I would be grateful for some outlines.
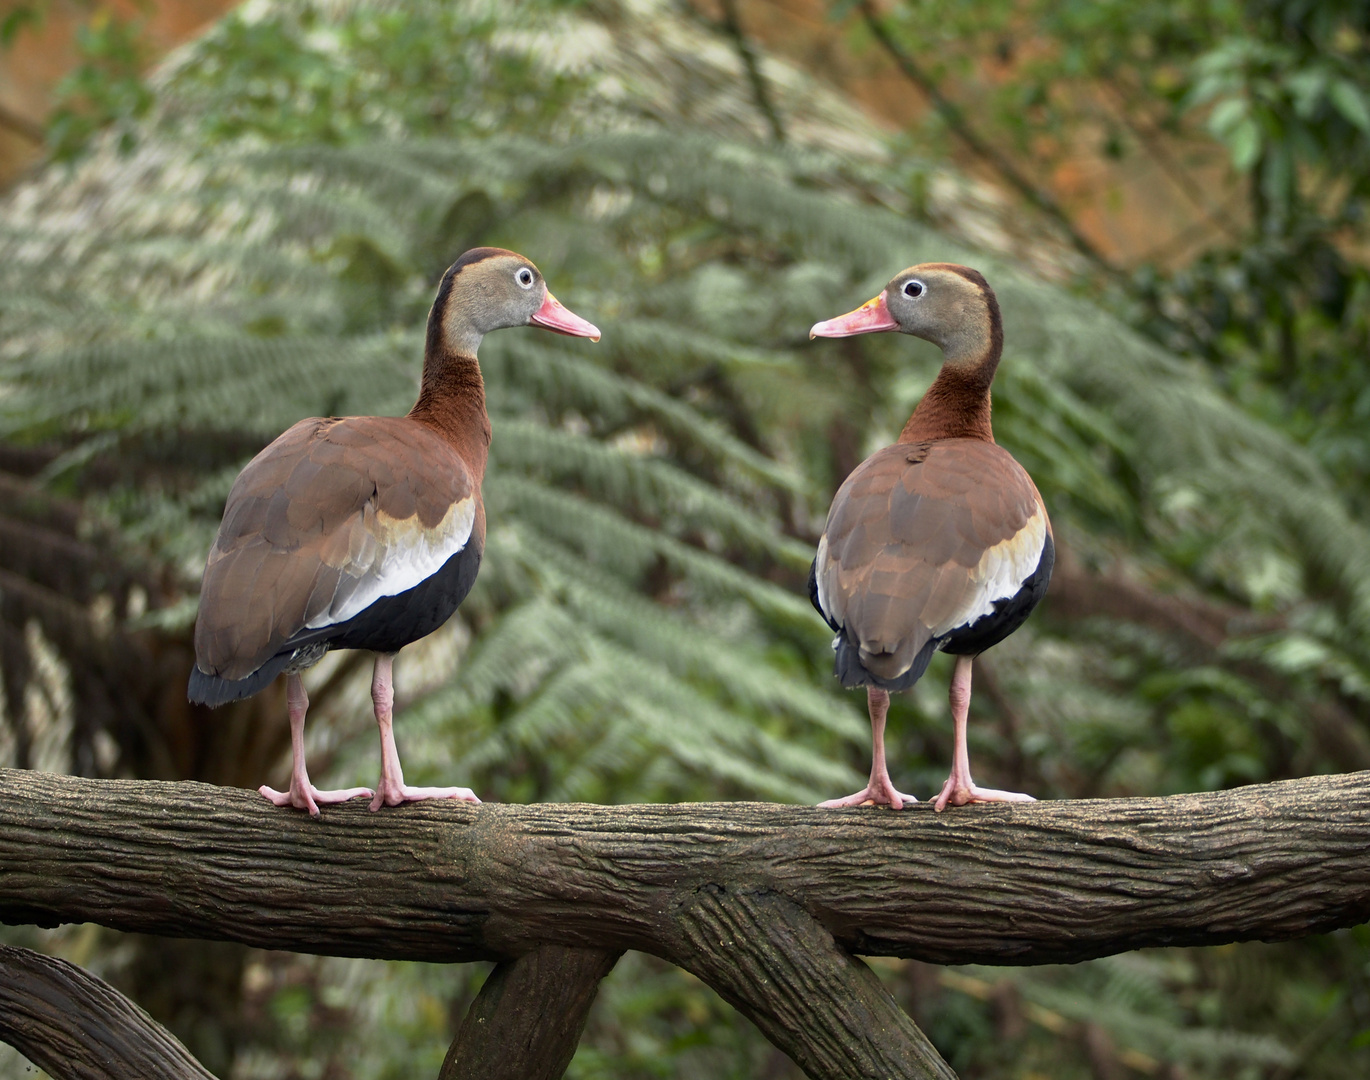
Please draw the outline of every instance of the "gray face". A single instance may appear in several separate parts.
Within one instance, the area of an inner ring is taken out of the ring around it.
[[[436,324],[441,341],[429,340],[429,347],[473,357],[485,333],[502,328],[533,326],[564,335],[599,340],[599,331],[593,324],[566,309],[552,296],[535,264],[517,253],[497,248],[475,248],[463,254],[448,270],[430,315],[430,336]]]
[[[497,329],[527,325],[546,299],[547,288],[540,271],[528,260],[512,253],[486,258],[463,269],[456,279],[449,302],[448,322],[458,309],[469,328],[481,335]]]
[[[886,307],[902,331],[937,344],[951,361],[978,356],[988,342],[988,306],[978,286],[957,273],[927,265],[920,265],[905,270],[891,280],[885,291]]]

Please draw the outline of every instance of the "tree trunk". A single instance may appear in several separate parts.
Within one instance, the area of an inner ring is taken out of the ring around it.
[[[514,960],[501,963],[493,970],[473,1003],[446,1057],[438,1080],[560,1080],[577,1047],[600,981],[611,971],[620,954],[612,951],[545,946]]]

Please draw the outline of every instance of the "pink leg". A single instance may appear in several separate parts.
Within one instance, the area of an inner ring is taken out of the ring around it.
[[[395,806],[404,802],[438,798],[456,799],[476,803],[481,802],[469,788],[455,787],[412,787],[405,785],[392,727],[393,697],[393,654],[377,654],[372,683],[372,697],[382,745],[382,763],[380,780],[369,809],[376,812],[382,805]]]
[[[308,810],[312,816],[319,817],[319,804],[339,803],[358,796],[372,794],[370,789],[361,787],[328,791],[317,789],[311,784],[306,770],[304,740],[304,724],[309,701],[299,673],[287,675],[287,700],[290,719],[293,763],[291,782],[288,792],[279,792],[263,784],[258,792],[278,806],[289,806]]]
[[[967,722],[970,699],[973,657],[958,655],[951,682],[949,696],[954,725],[954,741],[953,762],[950,775],[934,804],[934,809],[940,813],[947,805],[962,806],[974,802],[1017,802],[1036,801],[1026,794],[981,788],[975,785],[970,775],[967,736]]]
[[[867,803],[889,806],[893,809],[902,809],[904,802],[918,802],[914,796],[900,793],[894,787],[888,773],[883,735],[890,701],[888,691],[870,686],[868,690],[868,709],[871,721],[873,745],[872,765],[868,786],[853,795],[820,803],[820,807],[833,808],[861,805]]]

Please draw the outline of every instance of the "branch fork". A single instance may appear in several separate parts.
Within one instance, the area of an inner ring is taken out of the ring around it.
[[[444,1064],[443,1080],[557,1075],[574,1050],[599,981],[625,948],[652,952],[696,974],[747,1015],[813,1078],[946,1078],[954,1075],[855,954],[902,956],[940,964],[1068,963],[1142,947],[1292,939],[1370,919],[1370,773],[1324,776],[1201,795],[963,807],[937,814],[929,807],[824,809],[747,803],[652,806],[418,804],[371,814],[361,805],[329,806],[318,820],[270,806],[253,793],[198,784],[90,780],[0,769],[0,922],[48,925],[89,920],[122,931],[234,941],[261,948],[432,962],[499,961]],[[57,1070],[59,1080],[96,1074]]]

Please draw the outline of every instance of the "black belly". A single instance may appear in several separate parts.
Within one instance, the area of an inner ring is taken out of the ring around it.
[[[1014,596],[996,602],[993,611],[969,626],[953,630],[941,640],[940,650],[957,655],[977,655],[1002,641],[1021,626],[1043,597],[1048,587],[1054,563],[1054,545],[1052,537],[1048,532],[1037,567]]]
[[[327,628],[327,636],[319,638],[333,648],[364,649],[387,653],[397,652],[406,645],[428,635],[446,623],[469,592],[477,576],[482,552],[479,545],[469,543],[466,548],[450,557],[436,573],[405,592],[378,599],[347,622]]]
[[[978,655],[1002,641],[1021,626],[1046,593],[1054,563],[1054,541],[1048,532],[1037,567],[1014,595],[995,602],[993,611],[969,625],[954,629],[942,637],[929,640],[915,658],[908,671],[895,679],[882,679],[871,673],[861,664],[859,646],[842,627],[834,626],[837,632],[834,672],[844,687],[875,686],[891,691],[907,690],[924,674],[934,652],[939,650],[958,655]],[[817,608],[816,577],[811,569],[810,591],[812,600]]]
[[[481,560],[482,546],[473,542],[449,558],[437,572],[405,592],[380,598],[345,623],[303,631],[286,641],[278,652],[255,671],[241,680],[229,680],[201,672],[197,667],[192,667],[188,689],[189,700],[213,707],[253,695],[264,688],[289,666],[297,651],[312,645],[393,653],[438,629],[453,615],[474,584]]]

